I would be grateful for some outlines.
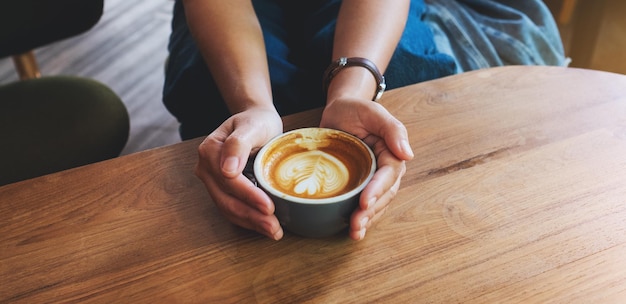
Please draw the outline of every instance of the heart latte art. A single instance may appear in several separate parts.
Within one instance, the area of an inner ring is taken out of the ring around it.
[[[288,193],[293,193],[297,196],[316,197],[327,197],[337,195],[344,191],[349,181],[349,172],[347,167],[338,159],[332,155],[323,151],[315,150],[292,154],[274,167],[274,182],[282,189],[286,189]]]
[[[265,147],[260,158],[262,177],[269,187],[284,195],[307,199],[321,199],[339,196],[359,187],[369,176],[373,163],[373,156],[365,144],[357,138],[342,132],[329,129],[303,129],[285,134]]]

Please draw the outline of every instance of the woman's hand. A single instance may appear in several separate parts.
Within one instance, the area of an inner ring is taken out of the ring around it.
[[[348,132],[364,140],[365,143],[372,147],[377,159],[377,170],[373,178],[363,191],[360,198],[359,206],[351,216],[350,225],[350,238],[357,240],[363,239],[367,230],[385,211],[399,189],[401,179],[406,171],[405,162],[413,158],[413,153],[409,144],[407,131],[403,124],[389,113],[382,105],[371,101],[356,99],[338,99],[328,104],[324,110],[320,126],[338,129]]]
[[[282,133],[282,120],[274,108],[270,107],[257,107],[248,109],[232,116],[206,138],[198,148],[199,158],[195,172],[204,184],[216,205],[229,221],[235,224],[248,229],[254,230],[275,240],[282,239],[283,231],[277,219],[274,215],[274,204],[265,193],[242,174],[250,155],[275,136]]]

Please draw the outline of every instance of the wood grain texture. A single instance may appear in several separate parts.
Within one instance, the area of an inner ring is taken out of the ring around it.
[[[0,188],[0,302],[23,303],[71,301],[85,303],[149,302],[335,303],[622,303],[626,298],[626,152],[626,77],[618,74],[552,67],[507,67],[472,72],[389,91],[380,102],[407,125],[416,158],[407,164],[407,173],[393,205],[361,242],[350,241],[344,233],[327,239],[307,239],[288,234],[278,243],[231,225],[219,213],[193,171],[200,138],[54,174]],[[317,124],[319,110],[284,118],[287,129]]]

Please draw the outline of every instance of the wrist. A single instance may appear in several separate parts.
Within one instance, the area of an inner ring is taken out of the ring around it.
[[[253,87],[245,89],[241,88],[230,90],[231,94],[229,95],[223,95],[229,110],[232,114],[245,111],[251,109],[259,109],[263,108],[276,110],[272,97],[271,90],[267,89],[263,86],[259,86],[258,88]]]
[[[342,82],[338,87],[352,86],[353,90],[360,91],[357,95],[365,94],[363,92],[369,92],[369,98],[373,101],[378,101],[386,88],[385,78],[373,62],[365,58],[357,57],[342,57],[329,65],[324,74],[323,79],[323,89],[329,99],[332,97],[330,90],[331,86],[334,94],[337,86],[331,85],[335,82]]]

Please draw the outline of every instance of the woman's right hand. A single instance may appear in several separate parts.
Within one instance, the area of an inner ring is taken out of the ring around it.
[[[282,239],[283,231],[277,219],[274,215],[274,205],[270,198],[259,188],[243,175],[243,171],[251,154],[256,153],[263,145],[283,131],[282,121],[275,108],[258,106],[247,109],[232,116],[206,138],[198,148],[199,158],[195,172],[196,176],[202,181],[216,205],[229,221],[244,228],[256,231],[272,239],[277,240]]]

